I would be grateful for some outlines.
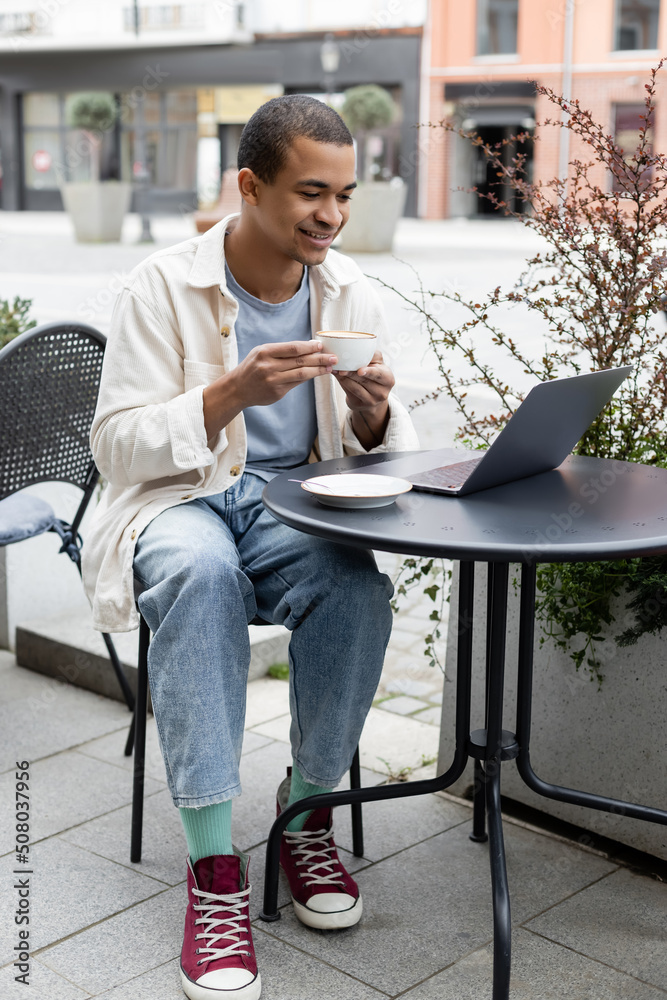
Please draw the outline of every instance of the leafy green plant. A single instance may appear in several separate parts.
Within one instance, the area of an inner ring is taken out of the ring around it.
[[[552,89],[538,85],[535,90],[552,105],[560,117],[543,121],[535,136],[525,132],[493,145],[447,121],[431,127],[452,131],[480,149],[498,183],[479,195],[541,237],[546,247],[533,255],[512,287],[498,287],[475,301],[455,290],[427,291],[418,279],[417,298],[396,293],[419,312],[438,362],[441,384],[427,399],[445,392],[454,399],[460,416],[459,439],[487,445],[518,405],[529,382],[624,365],[634,366],[631,375],[576,447],[576,453],[667,466],[667,357],[663,322],[655,319],[663,307],[667,261],[667,156],[652,149],[657,76],[662,62],[650,74],[635,150],[622,150],[576,99],[567,102]],[[605,628],[613,625],[612,601],[628,591],[633,622],[616,638],[623,644],[635,642],[644,632],[655,632],[666,623],[667,559],[540,566],[538,614],[548,635],[569,651],[577,667],[584,665],[600,680],[602,666],[596,649]],[[541,129],[569,129],[587,158],[572,158],[568,175],[534,183],[527,178],[527,144],[538,141]],[[526,310],[536,331],[528,347],[522,347],[506,333],[504,318],[509,308]],[[469,389],[485,385],[497,400],[491,413],[478,415],[469,400]],[[449,328],[442,305],[454,305],[463,310],[464,321]],[[429,563],[405,562],[413,582]],[[498,377],[495,365],[498,360],[515,375]],[[657,604],[655,613],[647,613],[647,601]]]
[[[119,111],[112,94],[105,92],[80,93],[71,98],[66,107],[66,115],[69,126],[83,131],[88,142],[90,154],[92,180],[98,181],[100,173],[99,159],[102,134],[113,128],[118,117]]]
[[[413,772],[419,768],[429,766],[437,760],[437,756],[428,756],[422,753],[420,762],[417,767],[407,765],[399,769],[394,767],[385,759],[380,757],[376,758],[386,767],[386,779],[379,784],[401,783],[407,782]]]
[[[390,93],[378,85],[372,84],[353,87],[345,91],[345,98],[341,111],[342,116],[356,140],[360,179],[363,183],[379,180],[384,176],[382,172],[373,168],[373,156],[367,155],[368,147],[368,133],[389,126],[396,117],[398,109]]]
[[[391,94],[385,89],[375,84],[355,86],[346,90],[341,114],[353,135],[361,132],[385,127],[391,123],[395,115],[396,107]]]
[[[289,667],[288,663],[276,663],[268,667],[268,675],[276,679],[288,681],[289,679]]]
[[[36,326],[36,320],[29,319],[28,314],[33,301],[29,299],[22,299],[17,296],[12,300],[0,299],[0,348],[3,347],[18,335]]]
[[[394,583],[395,591],[392,601],[392,608],[396,613],[409,592],[420,586],[424,592],[434,604],[428,619],[433,622],[432,630],[424,636],[424,654],[429,660],[429,666],[438,666],[444,673],[444,664],[441,659],[438,644],[442,636],[441,628],[445,602],[448,597],[448,588],[445,583],[451,576],[451,571],[443,560],[411,558],[404,559]]]

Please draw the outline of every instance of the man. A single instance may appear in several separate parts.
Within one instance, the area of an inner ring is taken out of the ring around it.
[[[138,604],[154,635],[148,656],[152,700],[172,798],[180,811],[188,846],[188,904],[181,964],[182,988],[194,1000],[257,1000],[261,989],[249,923],[247,860],[231,843],[231,800],[240,793],[238,768],[243,733],[249,648],[247,624],[256,616],[290,628],[291,773],[278,791],[278,808],[336,786],[347,770],[378,683],[391,626],[390,581],[378,571],[371,554],[302,534],[275,521],[261,505],[261,489],[273,475],[314,458],[416,447],[416,438],[405,410],[391,392],[395,380],[379,353],[359,372],[331,372],[337,358],[324,352],[314,334],[327,328],[383,332],[379,301],[354,263],[328,249],[348,218],[355,183],[352,139],[340,116],[317,100],[300,95],[274,99],[259,109],[243,130],[238,157],[242,210],[202,236],[154,254],[128,279],[114,314],[91,441],[98,468],[109,482],[88,538],[85,570],[98,629],[116,631],[136,626],[133,577],[142,585]],[[361,916],[360,892],[336,855],[330,811],[321,809],[290,822],[280,854],[298,918],[309,926],[326,929],[353,926]]]

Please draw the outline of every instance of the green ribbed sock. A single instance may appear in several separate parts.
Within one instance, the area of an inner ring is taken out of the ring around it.
[[[331,787],[318,786],[310,783],[303,778],[296,765],[293,764],[291,775],[290,793],[287,805],[291,805],[295,802],[312,795],[331,792]],[[313,811],[297,815],[287,826],[287,830],[293,832],[297,832],[302,830],[305,823]]]
[[[185,832],[189,854],[192,864],[202,858],[217,855],[233,855],[231,827],[232,800],[222,802],[198,808],[179,808],[179,812]]]

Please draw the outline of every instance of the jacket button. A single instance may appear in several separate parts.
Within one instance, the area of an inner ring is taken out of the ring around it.
[[[187,494],[189,495],[185,495],[180,498],[182,500],[187,500],[191,499],[192,495],[193,494]]]
[[[223,326],[220,331],[221,335],[222,336],[226,338],[229,337],[231,331],[230,330],[229,326]]]
[[[134,529],[131,534],[131,540],[133,540],[136,538],[137,534],[137,530],[135,529]]]
[[[237,476],[239,475],[241,471],[239,466],[235,465],[230,468],[230,474],[233,476]]]

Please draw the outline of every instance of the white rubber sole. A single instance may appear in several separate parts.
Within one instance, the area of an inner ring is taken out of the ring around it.
[[[324,913],[309,909],[292,898],[295,914],[302,923],[312,928],[321,930],[342,929],[356,925],[361,918],[363,910],[362,896],[359,896],[354,906],[346,910]]]
[[[259,973],[254,981],[241,988],[229,990],[222,990],[199,986],[190,980],[181,967],[180,972],[183,991],[190,1000],[259,1000],[261,993],[261,977]]]

